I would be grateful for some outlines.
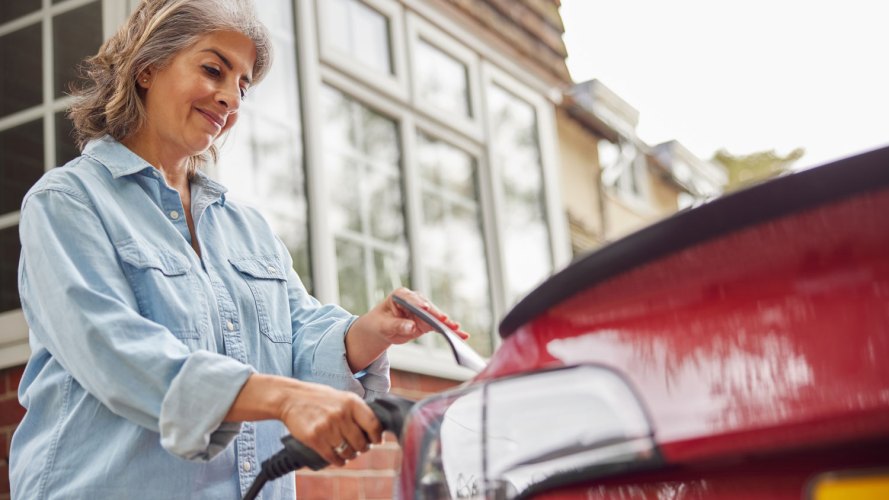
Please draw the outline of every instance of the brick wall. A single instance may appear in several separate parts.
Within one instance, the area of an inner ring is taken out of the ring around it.
[[[303,500],[355,500],[388,499],[392,498],[395,476],[400,467],[401,451],[393,437],[387,433],[384,442],[342,468],[303,473],[298,474],[297,482],[298,499]],[[2,453],[0,460],[0,500],[9,500],[8,458],[9,454],[9,444],[13,432],[24,414],[24,410],[18,403],[16,393],[22,374],[23,366],[0,371],[0,449]],[[411,373],[396,371],[392,373],[393,393],[413,399],[418,399],[454,386],[457,382]]]
[[[14,430],[24,415],[24,409],[18,404],[17,395],[17,390],[23,371],[23,367],[16,367],[0,371],[0,450],[2,450],[2,457],[0,457],[0,500],[6,500],[10,499],[9,492],[8,460],[9,454],[9,444]]]

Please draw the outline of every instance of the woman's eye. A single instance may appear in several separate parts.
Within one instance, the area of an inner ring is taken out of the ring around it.
[[[215,77],[217,77],[221,75],[221,73],[218,69],[211,66],[204,65],[203,68],[207,73]]]
[[[240,88],[240,96],[242,100],[244,100],[246,99],[247,91],[245,88]]]

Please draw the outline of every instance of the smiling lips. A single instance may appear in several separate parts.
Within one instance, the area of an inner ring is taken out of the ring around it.
[[[200,109],[196,110],[202,115],[209,121],[214,124],[217,128],[222,129],[225,124],[225,117]]]

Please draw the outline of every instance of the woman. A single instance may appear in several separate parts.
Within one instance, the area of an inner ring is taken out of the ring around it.
[[[389,390],[387,346],[417,338],[424,327],[387,299],[358,319],[336,306],[322,305],[309,295],[294,272],[288,251],[257,212],[226,200],[225,189],[196,168],[215,153],[214,142],[235,124],[242,99],[265,74],[270,62],[269,38],[245,0],[144,0],[126,23],[86,64],[91,83],[79,92],[71,113],[84,155],[46,174],[26,195],[21,214],[20,294],[29,326],[32,353],[20,386],[20,400],[28,411],[12,439],[10,465],[13,498],[241,498],[264,460],[280,447],[280,437],[288,431],[334,465],[341,465],[381,439],[381,426],[360,396],[371,398]],[[267,485],[264,498],[295,498],[293,479]],[[399,293],[447,321],[446,317],[413,292],[402,289]]]

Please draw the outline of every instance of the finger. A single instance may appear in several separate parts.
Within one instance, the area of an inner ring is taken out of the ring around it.
[[[334,453],[336,454],[346,462],[347,462],[357,457],[359,453],[350,443],[346,437],[344,432],[344,437],[338,446],[334,447]]]
[[[342,429],[343,439],[348,445],[347,450],[339,455],[346,459],[351,459],[359,453],[366,452],[369,448],[369,441],[362,429],[356,424],[346,426]]]
[[[354,421],[369,443],[377,444],[381,442],[382,438],[383,429],[381,424],[370,408],[362,402],[361,407],[357,408],[353,415]]]
[[[317,443],[304,443],[318,453],[325,461],[334,466],[342,466],[346,464],[345,460],[336,453],[334,449],[339,445],[339,442],[330,445],[330,440],[322,440]]]

